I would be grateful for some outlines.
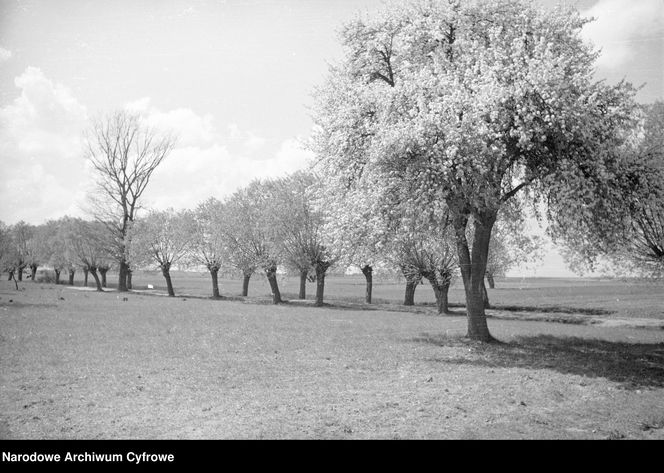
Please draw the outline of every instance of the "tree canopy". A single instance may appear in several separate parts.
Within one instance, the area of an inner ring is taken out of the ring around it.
[[[458,260],[466,294],[469,337],[490,342],[482,295],[491,231],[500,211],[512,198],[526,196],[549,205],[551,221],[566,221],[573,210],[588,212],[588,204],[600,200],[619,146],[632,122],[634,89],[626,82],[611,86],[593,79],[594,63],[599,54],[581,39],[580,32],[586,21],[573,9],[544,10],[521,0],[488,0],[469,3],[424,1],[393,8],[374,18],[357,19],[347,24],[340,35],[346,52],[341,62],[332,67],[325,83],[317,90],[314,117],[317,126],[312,145],[320,159],[319,168],[348,187],[381,186],[385,196],[400,195],[422,208],[447,206],[455,231]],[[472,246],[465,235],[471,217],[474,223]],[[397,187],[407,192],[393,192]]]

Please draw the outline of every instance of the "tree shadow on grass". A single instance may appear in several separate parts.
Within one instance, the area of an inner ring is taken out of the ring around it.
[[[314,299],[300,299],[293,295],[286,294],[283,303],[286,304],[291,304],[295,306],[323,308],[334,310],[363,311],[378,311],[399,312],[415,314],[433,315],[442,317],[449,316],[466,316],[465,306],[461,305],[450,304],[450,307],[461,307],[465,310],[459,311],[450,310],[447,314],[437,314],[437,307],[435,303],[424,303],[408,306],[383,299],[374,299],[370,304],[365,302],[364,298],[353,298],[327,297],[322,306],[314,306]]]
[[[556,305],[529,306],[525,305],[512,305],[492,304],[490,310],[498,310],[512,312],[533,312],[542,313],[565,314],[579,314],[592,316],[603,315],[608,315],[615,314],[617,311],[598,308],[585,308]],[[449,307],[460,308],[465,311],[466,306],[462,303],[456,303],[449,303]],[[420,304],[424,306],[435,306],[435,303],[428,302]]]
[[[550,306],[528,306],[506,305],[502,305],[492,305],[492,309],[516,312],[529,312],[552,313],[572,314],[595,315],[608,315],[615,314],[616,311],[597,308],[584,308],[554,305]]]
[[[462,356],[433,358],[429,360],[444,363],[462,365],[471,365],[494,368],[519,368],[551,370],[564,374],[578,375],[594,378],[604,378],[620,384],[624,389],[653,388],[664,388],[664,343],[652,344],[624,343],[574,337],[562,337],[546,335],[520,337],[509,343],[480,344],[461,337],[423,334],[412,341],[447,347],[462,347],[471,350]]]

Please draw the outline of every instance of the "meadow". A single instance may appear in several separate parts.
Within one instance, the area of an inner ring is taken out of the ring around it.
[[[462,287],[454,285],[450,293],[453,315],[436,315],[432,290],[425,284],[417,288],[415,307],[402,307],[403,282],[378,278],[374,282],[374,305],[365,305],[363,276],[330,277],[326,285],[327,307],[313,308],[314,284],[308,284],[309,299],[296,301],[298,278],[281,277],[280,284],[286,303],[272,306],[267,282],[257,275],[252,278],[248,298],[239,297],[241,281],[221,280],[222,300],[209,299],[210,279],[203,273],[173,273],[177,298],[165,297],[162,275],[147,271],[134,276],[135,293],[121,294],[111,290],[100,294],[88,288],[66,286],[26,281],[17,292],[11,282],[0,281],[0,438],[114,439],[319,438],[347,439],[444,438],[664,439],[664,289],[661,284],[632,280],[549,279],[499,279],[489,295],[495,309],[488,311],[490,330],[501,343],[485,345],[466,340]]]

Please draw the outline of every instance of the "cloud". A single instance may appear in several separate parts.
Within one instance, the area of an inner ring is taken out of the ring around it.
[[[271,178],[285,175],[306,167],[311,157],[311,153],[301,148],[295,139],[285,140],[276,151],[266,159],[257,160],[246,154],[232,152],[220,134],[211,146],[189,146],[176,148],[157,170],[145,196],[145,204],[151,208],[164,209],[169,207],[180,208],[193,208],[201,202],[210,197],[223,198],[258,178]]]
[[[8,60],[12,57],[12,52],[4,48],[0,47],[0,63],[1,63]]]
[[[236,148],[241,151],[251,154],[257,153],[265,145],[266,141],[265,139],[255,134],[254,132],[242,130],[235,124],[229,124],[227,127],[227,132],[225,139],[229,145]]]
[[[214,125],[212,115],[207,114],[202,116],[187,108],[179,108],[164,112],[151,105],[151,99],[147,97],[125,104],[124,109],[141,114],[144,122],[148,126],[161,132],[173,134],[178,137],[178,145],[183,147],[192,146],[208,146],[212,144],[216,138],[217,132]]]
[[[38,223],[65,215],[82,215],[87,202],[86,194],[92,187],[94,174],[84,158],[83,134],[89,125],[87,108],[74,97],[69,89],[48,79],[39,68],[29,67],[14,80],[19,94],[12,102],[0,110],[0,163],[3,173],[0,183],[0,219],[10,224],[20,220]],[[311,157],[311,153],[303,149],[297,139],[288,139],[270,147],[267,140],[252,130],[244,130],[234,124],[219,126],[211,114],[200,114],[189,108],[161,110],[147,97],[127,103],[124,108],[141,114],[142,121],[160,132],[176,134],[179,138],[176,147],[155,172],[151,183],[143,197],[142,206],[160,209],[173,208],[192,208],[209,197],[223,198],[254,179],[281,176],[303,168]]]
[[[631,59],[635,45],[641,42],[650,40],[661,41],[661,36],[664,23],[664,3],[660,0],[642,0],[627,2],[623,0],[600,0],[597,4],[581,13],[585,17],[594,17],[596,20],[586,25],[583,30],[583,36],[597,47],[602,49],[602,53],[597,63],[598,66],[610,69],[618,69]]]
[[[312,157],[312,153],[303,149],[297,139],[287,139],[270,151],[267,140],[250,130],[244,130],[234,123],[219,127],[212,115],[201,115],[188,108],[180,108],[168,111],[163,111],[151,105],[150,99],[144,98],[125,105],[128,109],[140,112],[145,123],[163,132],[175,132],[179,138],[177,146],[155,172],[152,180],[145,194],[144,207],[163,209],[170,207],[179,208],[192,208],[210,197],[223,198],[254,179],[276,177],[304,168]]]
[[[80,187],[87,177],[82,154],[81,134],[87,123],[87,109],[74,98],[69,89],[46,78],[39,68],[29,67],[14,81],[21,94],[12,102],[0,110],[0,166],[4,172],[0,184],[0,219],[9,223],[22,219],[35,223],[62,215],[62,209],[73,210],[78,209],[77,200],[81,195]]]

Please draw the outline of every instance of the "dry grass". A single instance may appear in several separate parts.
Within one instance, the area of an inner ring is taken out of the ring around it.
[[[130,294],[98,293],[45,284],[24,283],[25,291],[16,292],[7,282],[0,283],[0,436],[6,438],[579,438],[664,438],[664,331],[496,319],[489,320],[492,333],[504,343],[484,345],[464,340],[464,316],[437,317],[426,305],[409,312],[386,310],[360,310],[361,280],[340,280],[328,286],[332,306],[318,309],[299,303],[270,306],[260,281],[252,282],[253,303],[205,299],[206,280],[182,277],[174,281],[192,295],[174,298]],[[402,286],[378,285],[376,289],[385,308],[397,308]],[[624,316],[613,303],[604,301],[595,307]],[[579,308],[585,299],[562,301],[561,306]],[[527,299],[509,301],[516,306],[538,305]],[[224,282],[225,294],[233,294],[232,282]],[[420,301],[431,291],[417,290]],[[149,283],[149,275],[136,283]]]

